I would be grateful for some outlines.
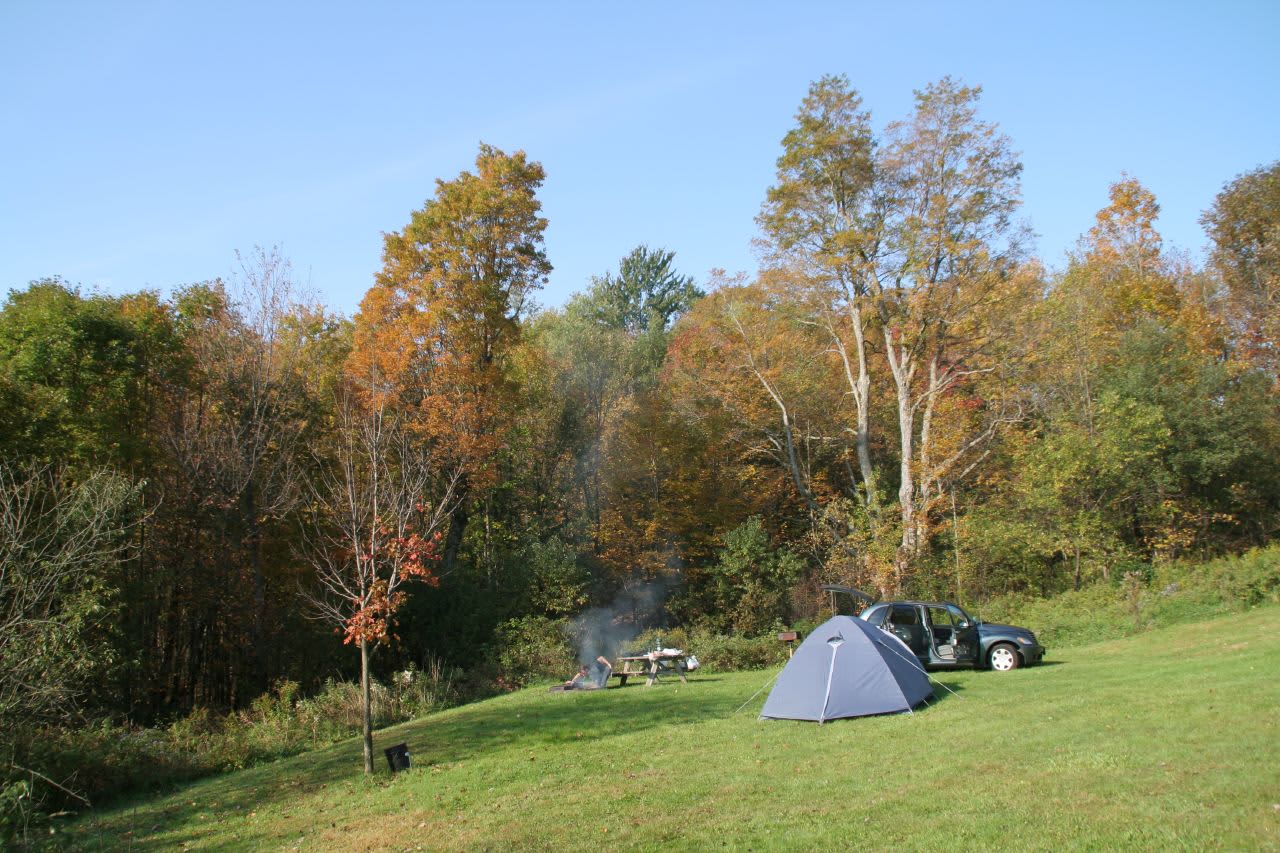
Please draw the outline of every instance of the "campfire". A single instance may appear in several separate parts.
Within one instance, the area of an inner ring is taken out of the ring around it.
[[[613,668],[608,659],[603,656],[597,656],[593,663],[581,665],[576,675],[562,683],[551,688],[551,692],[558,692],[574,690],[598,690],[607,687]]]

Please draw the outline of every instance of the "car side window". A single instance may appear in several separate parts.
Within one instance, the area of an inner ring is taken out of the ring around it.
[[[918,620],[915,608],[907,605],[898,605],[893,607],[891,620],[894,625],[903,626],[915,625],[918,624]]]
[[[888,612],[888,608],[884,606],[880,606],[872,609],[867,615],[866,620],[869,624],[877,627],[881,626]]]
[[[974,621],[971,617],[960,608],[954,605],[948,605],[947,609],[950,611],[954,621],[957,626],[962,626],[972,625]]]
[[[941,628],[948,628],[952,627],[952,616],[948,609],[937,607],[929,607],[929,619],[933,626]]]

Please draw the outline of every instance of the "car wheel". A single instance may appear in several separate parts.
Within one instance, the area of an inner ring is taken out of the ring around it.
[[[989,667],[994,670],[1004,672],[1017,669],[1021,663],[1018,653],[1012,645],[1002,643],[996,645],[990,650],[988,659]]]

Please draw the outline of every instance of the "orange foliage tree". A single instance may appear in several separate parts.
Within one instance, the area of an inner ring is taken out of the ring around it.
[[[384,264],[357,315],[350,373],[378,379],[377,387],[405,411],[410,429],[429,448],[437,473],[450,479],[456,494],[442,556],[447,569],[454,564],[473,505],[497,483],[495,461],[514,419],[514,391],[509,362],[520,336],[520,322],[533,292],[543,286],[551,269],[543,251],[542,236],[547,225],[535,193],[544,178],[544,169],[521,152],[509,154],[481,144],[474,173],[465,171],[452,181],[438,181],[435,194],[402,231],[385,235]]]
[[[1211,261],[1222,285],[1220,312],[1231,326],[1236,350],[1248,362],[1266,371],[1280,391],[1280,160],[1237,177],[1220,192],[1201,221],[1213,243]]]
[[[739,447],[740,461],[749,464],[773,463],[788,474],[798,495],[812,514],[820,515],[821,480],[842,430],[841,404],[833,401],[830,389],[841,384],[835,361],[818,356],[828,347],[824,338],[806,319],[782,280],[765,280],[748,285],[736,280],[719,280],[720,285],[687,314],[677,328],[669,355],[667,383],[679,409],[691,422],[717,418],[725,437]]]

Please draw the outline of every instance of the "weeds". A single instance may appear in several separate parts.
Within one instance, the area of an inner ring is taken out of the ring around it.
[[[359,684],[329,680],[313,697],[301,698],[297,682],[281,681],[243,710],[223,715],[200,707],[165,727],[141,728],[107,722],[85,727],[32,728],[11,732],[14,758],[0,782],[0,839],[15,843],[50,809],[77,809],[92,803],[95,807],[127,795],[167,789],[177,784],[221,772],[235,770],[334,743],[359,733],[361,717]],[[434,659],[425,670],[411,669],[395,673],[388,683],[372,685],[374,726],[380,728],[410,720],[459,703],[458,673]],[[42,775],[24,770],[21,765],[42,767]]]

